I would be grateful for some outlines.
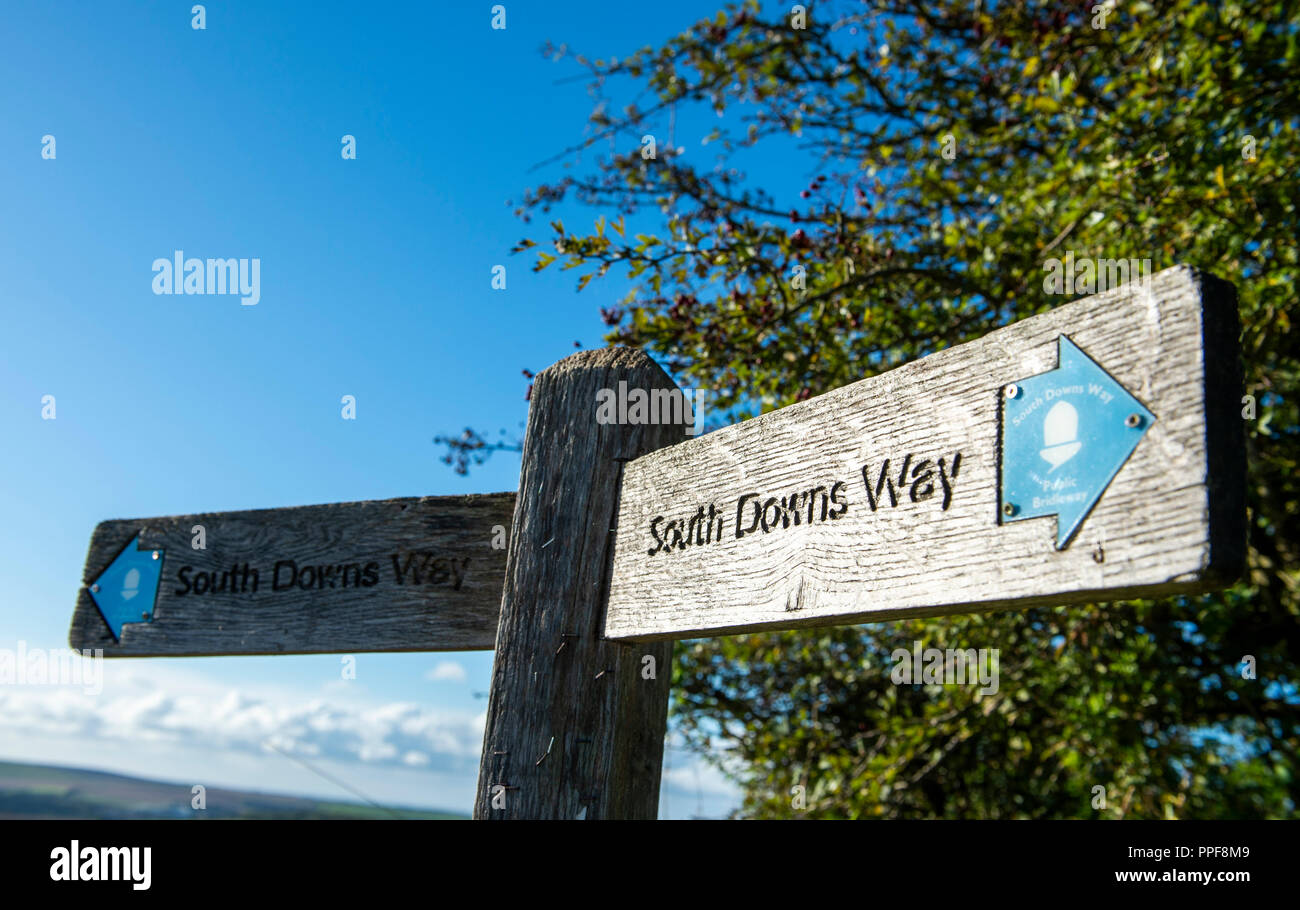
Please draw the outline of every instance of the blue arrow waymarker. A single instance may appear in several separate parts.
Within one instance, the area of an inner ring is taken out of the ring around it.
[[[131,539],[110,565],[95,579],[90,588],[90,594],[117,641],[121,639],[122,626],[129,622],[151,622],[161,575],[163,550],[139,550],[140,539],[138,535]]]
[[[1002,520],[1011,521],[1057,514],[1057,550],[1063,550],[1154,421],[1156,417],[1065,335],[1058,336],[1058,368],[1005,387],[1003,396],[1000,501]]]

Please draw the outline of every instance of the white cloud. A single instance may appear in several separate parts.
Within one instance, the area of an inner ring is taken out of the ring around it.
[[[459,683],[466,682],[468,678],[465,668],[459,663],[455,661],[442,661],[425,674],[425,679],[437,682],[455,682]]]
[[[157,682],[150,686],[137,685],[109,686],[97,697],[74,688],[41,686],[0,686],[0,742],[29,737],[55,737],[76,739],[92,749],[101,744],[148,742],[264,755],[269,743],[287,754],[345,762],[425,768],[447,771],[467,771],[477,767],[482,741],[482,718],[468,712],[433,709],[409,703],[337,702],[272,690],[252,694],[222,686],[180,686],[175,692]]]

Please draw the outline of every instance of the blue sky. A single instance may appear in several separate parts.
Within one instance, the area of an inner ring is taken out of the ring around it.
[[[541,57],[546,39],[596,56],[621,55],[666,38],[716,10],[714,3],[684,1],[621,9],[602,2],[507,2],[507,29],[490,29],[492,4],[208,3],[206,30],[191,29],[190,3],[0,5],[0,187],[0,270],[5,321],[0,340],[0,516],[0,566],[9,594],[0,601],[0,648],[64,648],[91,530],[102,519],[515,489],[519,458],[504,453],[462,479],[441,463],[432,436],[466,427],[519,433],[527,415],[521,368],[540,369],[575,350],[603,343],[598,307],[612,305],[624,286],[610,279],[576,295],[574,272],[534,273],[507,250],[528,231],[505,203],[559,170],[529,171],[581,137],[591,102],[573,64]],[[469,812],[476,773],[491,654],[360,655],[356,681],[341,681],[339,656],[117,661],[107,667],[103,693],[91,696],[74,688],[0,686],[0,758],[97,767],[181,782],[347,797],[338,788],[263,746],[268,738],[302,754],[375,800]],[[243,307],[236,296],[155,296],[151,263],[180,249],[188,256],[261,259],[261,302]],[[672,750],[661,808],[664,815],[724,814],[738,796],[715,772]],[[357,421],[340,419],[341,396],[356,396]],[[356,136],[356,161],[340,157],[342,135]],[[490,287],[495,264],[507,266],[507,289]],[[42,397],[55,396],[56,420],[42,420]],[[55,136],[55,159],[40,155],[45,135]]]

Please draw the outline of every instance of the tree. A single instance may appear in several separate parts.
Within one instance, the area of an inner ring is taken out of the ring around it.
[[[596,210],[594,229],[574,232],[555,219],[548,240],[523,239],[515,251],[536,248],[535,268],[576,268],[579,290],[616,267],[636,282],[620,306],[603,310],[611,342],[646,347],[686,384],[702,387],[736,420],[849,383],[1067,301],[1044,282],[1050,257],[1139,258],[1158,270],[1184,261],[1233,281],[1239,292],[1246,377],[1251,539],[1248,578],[1223,594],[692,641],[677,646],[673,706],[678,727],[744,786],[744,815],[842,817],[1120,817],[1291,816],[1296,815],[1298,561],[1296,300],[1300,9],[1286,2],[1113,2],[904,0],[763,11],[756,2],[730,7],[666,43],[617,60],[575,59],[589,74],[596,101],[589,136],[566,154],[582,172],[527,191],[517,211],[525,221],[562,205]],[[1001,652],[999,691],[892,684],[888,655],[919,640],[929,647],[995,647]],[[782,173],[760,190],[745,169]],[[804,809],[792,808],[791,790],[802,785]],[[1258,678],[1242,671],[1251,655]]]

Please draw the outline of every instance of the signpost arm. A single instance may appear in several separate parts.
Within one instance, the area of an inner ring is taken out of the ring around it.
[[[537,375],[533,388],[518,495],[512,526],[474,816],[479,819],[554,818],[656,818],[671,671],[672,642],[637,645],[614,643],[602,637],[623,462],[685,438],[684,424],[597,421],[599,395],[641,394],[664,389],[679,394],[673,381],[643,352],[626,347],[576,353]]]
[[[100,522],[93,532],[69,637],[74,650],[100,650],[109,657],[182,656],[466,650],[490,650],[494,642],[506,556],[504,536],[515,508],[514,492],[482,495],[421,497]],[[494,528],[500,528],[500,548],[493,548]]]

